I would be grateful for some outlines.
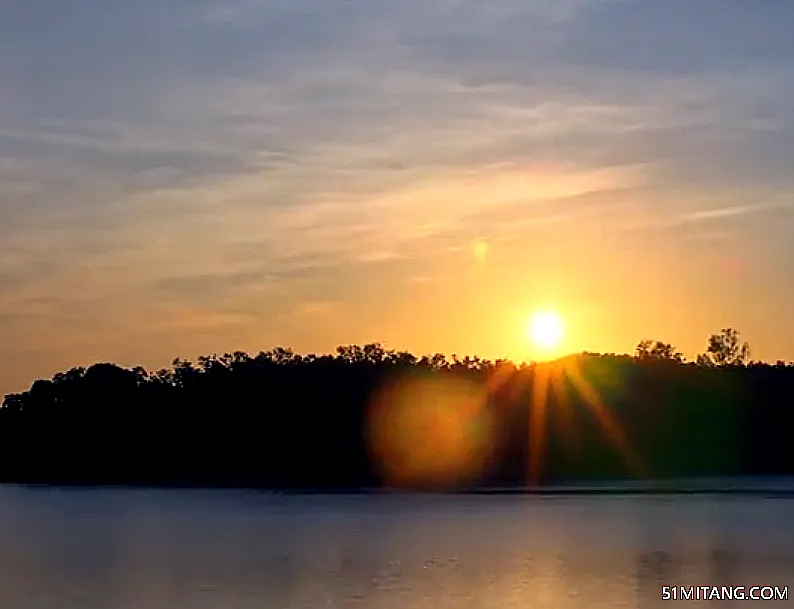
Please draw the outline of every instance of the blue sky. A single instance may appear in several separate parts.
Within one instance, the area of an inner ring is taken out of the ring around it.
[[[568,320],[568,350],[629,351],[643,337],[671,340],[693,356],[713,331],[733,324],[749,339],[758,358],[794,358],[788,307],[794,294],[792,197],[794,148],[794,40],[789,33],[794,6],[786,0],[491,0],[187,1],[7,0],[0,5],[0,391],[20,390],[36,377],[99,359],[127,364],[164,365],[173,357],[286,344],[302,350],[329,351],[338,344],[379,340],[397,348],[530,358],[518,329],[527,310],[551,304]]]

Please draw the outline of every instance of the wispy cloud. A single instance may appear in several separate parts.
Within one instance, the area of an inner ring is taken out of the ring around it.
[[[663,212],[634,221],[624,226],[633,230],[640,230],[652,228],[676,228],[692,224],[710,224],[716,222],[739,220],[748,215],[763,214],[761,213],[794,209],[794,204],[786,197],[772,197],[770,201],[749,203],[744,205],[728,204],[716,207],[708,207],[676,214],[667,214]]]
[[[681,219],[682,222],[695,222],[705,220],[717,219],[731,217],[759,211],[769,206],[757,205],[753,206],[749,205],[742,205],[740,206],[735,206],[697,211],[684,215]]]

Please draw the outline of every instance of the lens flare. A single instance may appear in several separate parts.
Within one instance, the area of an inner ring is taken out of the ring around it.
[[[385,484],[390,487],[448,489],[473,484],[482,473],[493,445],[492,421],[487,408],[486,392],[473,385],[454,379],[433,378],[423,379],[414,378],[391,384],[381,390],[371,406],[368,424],[368,436],[370,449]]]

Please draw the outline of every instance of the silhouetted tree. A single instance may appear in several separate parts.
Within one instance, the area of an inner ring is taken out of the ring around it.
[[[707,354],[697,354],[696,363],[699,367],[706,368],[711,368],[715,366],[714,362],[711,357]]]
[[[635,352],[635,357],[639,359],[669,360],[681,363],[684,359],[683,354],[676,349],[672,344],[647,339],[638,343]]]
[[[487,447],[469,484],[523,485],[535,474],[539,482],[645,476],[794,474],[794,445],[789,438],[794,420],[794,365],[749,362],[749,349],[732,329],[710,338],[708,352],[685,366],[681,353],[668,343],[648,339],[639,343],[634,356],[587,353],[548,363],[516,365],[509,361],[432,354],[419,357],[378,344],[340,346],[334,355],[301,355],[283,346],[251,356],[241,351],[173,360],[171,368],[150,372],[141,367],[127,369],[108,362],[74,368],[34,382],[27,391],[6,396],[0,409],[0,482],[78,483],[85,484],[240,485],[274,488],[360,488],[392,483],[373,449],[372,420],[382,420],[395,427],[376,437],[402,442],[392,454],[397,468],[416,462],[437,473],[440,464],[464,466],[474,456],[474,447]],[[401,423],[373,416],[389,405],[406,409]]]
[[[732,328],[724,328],[719,333],[713,335],[709,338],[707,352],[704,356],[697,361],[702,364],[707,365],[707,360],[711,360],[711,363],[718,366],[744,366],[749,358],[750,354],[749,344],[741,340],[739,332]]]

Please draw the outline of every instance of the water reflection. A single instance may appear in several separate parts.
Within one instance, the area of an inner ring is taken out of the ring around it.
[[[794,582],[794,522],[789,518],[794,501],[753,498],[570,497],[564,498],[414,496],[328,497],[288,497],[256,493],[94,491],[0,488],[0,607],[6,609],[192,609],[334,607],[386,608],[595,608],[634,607],[642,609],[660,606],[662,585],[788,585]],[[784,603],[767,602],[770,608]]]

